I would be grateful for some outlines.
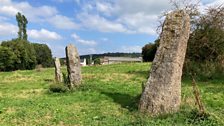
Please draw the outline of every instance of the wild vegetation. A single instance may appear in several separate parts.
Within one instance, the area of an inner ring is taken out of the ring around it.
[[[223,71],[224,71],[223,63],[224,59],[224,35],[223,37],[224,31],[224,9],[223,5],[218,7],[214,7],[210,8],[207,9],[205,14],[198,14],[193,16],[195,17],[192,17],[191,26],[191,32],[190,37],[188,43],[186,58],[185,57],[184,74],[185,76],[189,76],[189,74],[196,74],[198,78],[199,77],[203,79],[206,79],[215,78],[218,76],[224,75]],[[154,43],[150,43],[145,45],[142,49],[143,60],[146,61],[152,61],[156,52],[156,50],[159,44],[157,39]]]
[[[49,67],[53,65],[53,61],[51,51],[49,47],[45,44],[32,43],[27,40],[28,37],[26,29],[28,21],[25,16],[18,12],[16,16],[17,21],[19,30],[18,33],[18,37],[15,39],[10,40],[1,42],[0,47],[0,71],[9,71],[18,70],[33,69],[37,66],[36,65],[40,64],[44,67]]]
[[[73,91],[62,93],[53,93],[49,91],[49,87],[54,81],[54,68],[46,68],[41,71],[31,70],[8,72],[0,72],[0,125],[81,125],[111,125],[115,126],[126,125],[130,126],[153,125],[164,125],[168,126],[175,125],[199,125],[203,126],[207,125],[220,126],[224,124],[222,118],[224,118],[224,113],[223,109],[224,103],[224,82],[223,78],[218,80],[212,80],[204,82],[200,81],[196,81],[201,93],[201,98],[206,110],[211,115],[202,117],[197,114],[191,81],[190,79],[183,79],[182,86],[182,102],[180,111],[172,114],[155,117],[149,117],[138,112],[137,106],[142,90],[141,84],[147,80],[149,73],[150,63],[133,63],[128,64],[117,64],[101,66],[82,67],[83,83],[81,87]],[[67,71],[64,67],[62,71]]]

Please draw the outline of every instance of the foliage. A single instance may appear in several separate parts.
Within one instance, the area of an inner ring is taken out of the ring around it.
[[[20,70],[30,69],[34,69],[37,64],[41,64],[44,67],[49,67],[53,65],[53,61],[51,51],[47,45],[43,44],[32,44],[28,41],[27,40],[26,26],[28,22],[25,16],[18,12],[16,16],[16,18],[18,25],[19,29],[18,33],[18,37],[19,38],[8,41],[4,41],[1,43],[0,56],[1,56],[0,60],[2,60],[0,66],[0,70],[3,71],[9,71],[21,69]]]
[[[53,83],[55,84],[51,84],[49,88],[50,91],[53,92],[62,93],[68,91],[68,89],[64,84],[60,83]]]
[[[94,65],[100,65],[101,63],[100,58],[96,58],[95,60],[94,58]]]
[[[221,63],[213,62],[207,62],[209,61],[203,62],[198,62],[186,60],[185,62],[183,71],[184,71],[183,75],[186,77],[190,75],[188,74],[196,74],[196,78],[201,80],[202,81],[204,80],[205,81],[207,80],[223,78],[224,74],[224,69],[222,65],[219,64]]]
[[[49,47],[45,44],[32,43],[32,44],[34,47],[36,54],[37,65],[38,64],[40,64],[44,67],[49,67],[53,66],[53,60],[51,51]]]
[[[0,46],[0,71],[8,71],[13,69],[14,59],[15,61],[15,55],[11,49],[11,48]]]
[[[151,44],[153,43],[146,44],[142,49],[142,53],[143,61],[146,62],[152,62],[155,56],[157,49],[159,45],[159,39],[158,39],[154,42],[156,43]]]
[[[211,78],[218,73],[223,74],[223,72],[220,73],[221,70],[224,70],[223,61],[224,63],[224,18],[223,20],[224,12],[224,7],[219,7],[217,8],[209,8],[206,14],[202,15],[195,21],[194,22],[193,27],[193,31],[190,35],[189,41],[188,42],[188,46],[187,50],[185,63],[184,70],[185,75],[191,73],[189,72],[194,72],[199,76],[206,78],[206,77]],[[193,70],[191,71],[188,70]]]
[[[69,87],[69,80],[68,75],[64,72],[62,73],[63,77],[63,82],[65,86]]]
[[[18,24],[19,31],[18,32],[18,39],[20,39],[27,40],[27,36],[28,38],[26,28],[28,26],[26,26],[28,22],[28,21],[24,15],[22,15],[19,11],[16,15],[16,19]]]
[[[10,41],[5,41],[1,43],[1,46],[9,48],[12,50],[15,56],[14,62],[10,62],[13,63],[9,65],[14,66],[9,69],[7,70],[15,70],[22,69],[20,70],[29,69],[34,69],[36,65],[36,54],[32,44],[31,45],[28,41],[24,40],[16,39],[14,39]],[[5,58],[7,58],[6,56]]]

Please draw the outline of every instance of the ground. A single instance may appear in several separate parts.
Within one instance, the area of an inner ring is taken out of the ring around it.
[[[7,72],[0,72],[0,126],[23,125],[58,125],[62,126],[66,125],[77,126],[96,126],[100,125],[105,126],[134,126],[157,125],[209,125],[224,125],[222,120],[224,117],[224,79],[209,80],[204,82],[198,80],[197,83],[201,92],[203,102],[207,112],[211,116],[200,118],[198,118],[195,110],[196,108],[192,91],[191,81],[188,79],[184,79],[182,83],[182,104],[179,112],[167,115],[156,117],[152,117],[139,113],[137,107],[139,98],[142,91],[142,83],[145,83],[149,75],[150,63],[128,63],[124,64],[118,64],[99,66],[82,67],[83,83],[81,87],[72,92],[60,93],[53,93],[49,92],[49,85],[53,83],[54,77],[54,69],[52,68],[44,69],[40,71],[36,70]]]

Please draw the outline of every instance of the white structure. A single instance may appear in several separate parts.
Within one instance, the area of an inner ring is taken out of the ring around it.
[[[103,64],[112,64],[116,63],[131,62],[142,62],[142,57],[135,58],[127,57],[105,57],[101,60],[103,60],[102,63]]]
[[[81,66],[86,66],[87,65],[86,60],[86,58],[83,59],[82,58],[80,62]]]

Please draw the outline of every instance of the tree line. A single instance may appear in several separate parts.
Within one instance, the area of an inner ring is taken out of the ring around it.
[[[224,7],[220,6],[221,7],[212,7],[208,8],[206,13],[204,14],[199,14],[195,16],[192,18],[191,25],[191,33],[188,41],[188,45],[185,60],[184,69],[183,71],[184,75],[195,74],[198,76],[211,79],[219,76],[223,74],[224,70],[224,17]],[[154,43],[150,43],[145,45],[142,49],[142,54],[144,62],[153,61],[157,48],[159,45],[159,39],[157,39]]]
[[[49,67],[53,65],[53,61],[52,54],[50,49],[46,44],[32,43],[27,40],[28,36],[26,30],[26,26],[27,28],[28,21],[25,16],[18,12],[16,15],[16,19],[18,24],[19,31],[18,29],[18,38],[7,41],[3,41],[0,45],[0,71],[8,71],[19,70],[34,69],[36,65],[40,64],[44,67]]]

